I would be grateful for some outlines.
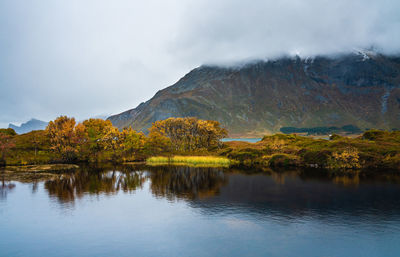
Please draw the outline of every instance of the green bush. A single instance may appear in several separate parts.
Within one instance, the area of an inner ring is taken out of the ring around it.
[[[333,134],[328,138],[331,140],[335,140],[342,139],[342,137],[337,134]]]
[[[299,164],[297,156],[288,154],[276,154],[272,155],[269,161],[269,166],[274,167],[283,167],[296,166]]]
[[[229,158],[241,161],[242,162],[247,159],[254,159],[259,157],[262,155],[262,151],[258,150],[259,149],[246,148],[244,149],[231,151],[228,155]]]
[[[5,129],[0,129],[0,133],[7,134],[5,135],[14,136],[18,134],[13,130],[15,129],[9,128]]]
[[[306,165],[318,167],[326,167],[330,159],[331,153],[332,152],[327,150],[323,150],[321,151],[306,151],[303,155],[303,161]]]
[[[371,130],[364,132],[362,136],[363,139],[370,140],[376,140],[382,138],[383,138],[384,135],[388,133],[387,132],[378,130]]]

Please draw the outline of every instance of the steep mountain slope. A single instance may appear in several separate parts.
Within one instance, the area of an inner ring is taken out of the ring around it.
[[[41,130],[45,129],[48,123],[40,120],[34,119],[32,119],[25,123],[22,123],[21,126],[17,126],[13,124],[9,123],[9,128],[10,128],[14,129],[16,133],[21,134],[27,133],[34,130]]]
[[[334,57],[318,57],[306,59],[295,58],[283,58],[272,61],[261,61],[247,64],[240,67],[232,67],[202,66],[191,71],[175,84],[156,93],[154,97],[134,109],[109,117],[113,124],[120,128],[131,126],[137,130],[147,131],[152,122],[170,117],[180,117],[193,116],[203,119],[219,120],[229,131],[231,136],[257,136],[278,131],[282,126],[302,127],[355,125],[361,128],[382,128],[387,129],[400,128],[400,57],[390,57],[372,53],[356,53]]]

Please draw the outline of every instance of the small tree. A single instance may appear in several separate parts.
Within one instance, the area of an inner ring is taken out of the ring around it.
[[[144,148],[145,152],[148,154],[154,154],[167,153],[171,151],[171,144],[172,146],[171,140],[167,137],[156,131],[151,131],[145,143]]]
[[[82,140],[82,145],[83,151],[89,152],[89,159],[97,162],[99,160],[99,156],[101,152],[107,149],[112,149],[116,154],[117,145],[117,141],[119,137],[119,131],[112,125],[111,121],[107,120],[97,119],[91,119],[83,121],[82,126],[78,128],[79,124],[77,127],[77,134],[80,135],[79,140]]]
[[[186,118],[167,118],[169,119],[154,122],[149,130],[151,134],[164,136],[170,139],[171,143],[173,149],[179,151],[192,151],[200,149],[208,149],[212,147],[217,147],[221,145],[220,140],[227,135],[227,131],[223,128],[221,128],[219,122],[208,120],[201,120],[191,117]]]
[[[50,121],[46,129],[47,134],[49,137],[51,145],[51,149],[60,154],[62,158],[66,161],[71,161],[76,159],[77,150],[76,146],[77,144],[77,140],[75,130],[75,125],[76,123],[74,118],[70,118],[66,116],[59,116],[55,121]]]
[[[143,152],[146,141],[146,139],[145,135],[141,132],[137,132],[130,127],[129,128],[125,128],[121,133],[121,145],[123,152],[126,157],[131,158],[133,155],[135,158]]]
[[[112,160],[115,161],[120,158],[121,153],[121,149],[122,143],[121,138],[121,134],[117,128],[112,126],[112,128],[111,126],[103,137],[104,145],[105,150],[110,150],[112,153]]]
[[[0,133],[3,134],[5,134],[11,136],[16,136],[17,134],[14,129],[10,128],[6,128],[8,129],[0,129]]]

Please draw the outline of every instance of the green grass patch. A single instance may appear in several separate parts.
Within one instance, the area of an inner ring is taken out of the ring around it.
[[[209,167],[229,167],[230,164],[232,164],[230,159],[224,157],[208,156],[176,156],[170,157],[158,156],[154,156],[156,157],[151,157],[147,159],[146,163],[150,165],[163,165],[167,164],[180,165],[198,166]]]

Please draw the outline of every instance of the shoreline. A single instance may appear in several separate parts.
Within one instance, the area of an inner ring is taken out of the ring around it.
[[[335,168],[318,165],[299,163],[294,163],[285,165],[281,163],[283,165],[274,165],[268,162],[268,159],[247,159],[243,161],[235,159],[230,159],[222,156],[214,155],[189,155],[185,156],[179,155],[173,155],[169,156],[153,156],[146,159],[146,161],[138,161],[116,162],[108,161],[88,163],[89,162],[65,163],[39,164],[9,165],[0,167],[0,174],[4,174],[4,172],[23,173],[37,174],[52,173],[52,174],[66,172],[84,167],[111,166],[129,165],[150,166],[155,167],[160,166],[177,166],[198,167],[202,167],[206,168],[210,167],[219,168],[238,168],[246,170],[257,170],[261,172],[271,169],[277,171],[281,170],[302,169],[311,170],[322,174],[327,172],[331,173],[342,174],[369,173],[400,174],[400,170],[380,167],[363,167],[361,166],[357,168]],[[221,163],[215,162],[197,161],[198,158],[206,159],[218,159],[222,161]],[[163,160],[153,161],[148,161],[154,158],[158,158]]]

